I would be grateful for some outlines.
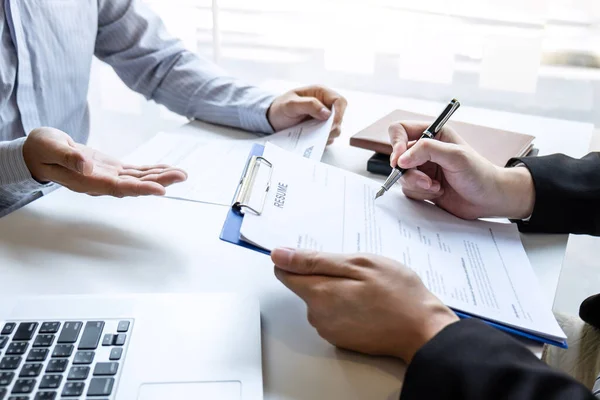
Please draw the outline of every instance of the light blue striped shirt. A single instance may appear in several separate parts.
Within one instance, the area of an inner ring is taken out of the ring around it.
[[[27,134],[36,127],[49,126],[67,132],[76,142],[86,143],[89,133],[89,114],[87,98],[92,58],[96,56],[112,66],[120,77],[130,88],[184,116],[258,132],[271,133],[272,129],[266,117],[266,112],[273,99],[271,94],[232,78],[212,63],[186,50],[181,43],[168,35],[160,19],[138,0],[0,0],[0,217],[39,196],[44,186],[33,180],[23,159],[22,148]]]

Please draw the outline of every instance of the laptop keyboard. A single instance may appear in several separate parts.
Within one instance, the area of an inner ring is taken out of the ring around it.
[[[12,321],[0,323],[0,400],[43,400],[68,399],[110,399],[114,397],[122,365],[128,345],[133,322],[129,320],[97,320],[93,321]]]

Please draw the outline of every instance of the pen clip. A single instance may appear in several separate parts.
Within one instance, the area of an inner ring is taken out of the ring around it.
[[[257,215],[261,215],[263,211],[270,185],[272,176],[272,165],[268,160],[261,156],[252,156],[247,163],[241,178],[232,207],[235,212],[242,213],[246,210],[250,210]],[[260,207],[257,209],[250,204],[257,176],[261,166],[265,166],[269,168],[269,173]]]
[[[454,113],[460,106],[460,102],[455,99],[453,99],[446,107],[442,112],[438,118],[434,121],[426,131],[430,133],[434,136],[439,132],[448,121]]]

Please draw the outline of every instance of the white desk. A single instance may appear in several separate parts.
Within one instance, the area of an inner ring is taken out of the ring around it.
[[[266,399],[398,399],[404,368],[397,360],[368,357],[335,349],[319,338],[306,320],[304,304],[274,278],[272,265],[266,256],[222,242],[217,238],[228,208],[159,198],[119,199],[86,197],[62,189],[0,220],[0,279],[3,295],[23,294],[236,291],[254,294],[261,302],[263,338],[264,383]],[[327,150],[323,161],[362,173],[371,153],[347,147],[347,137],[394,107],[402,106],[415,111],[438,112],[442,105],[347,92],[350,105],[345,125],[345,136]],[[583,154],[589,141],[588,126],[465,108],[456,118],[507,127],[526,126],[531,133],[545,135],[536,142],[544,153],[561,150],[576,156]],[[526,248],[550,302],[554,295],[566,239],[562,236],[525,236]],[[204,124],[195,123],[180,130],[197,135]],[[570,132],[570,148],[563,147],[558,139],[565,132]],[[216,133],[231,132],[222,128],[215,128]]]

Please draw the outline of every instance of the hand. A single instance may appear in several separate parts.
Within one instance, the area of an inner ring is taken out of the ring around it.
[[[271,257],[276,266],[275,273],[278,279],[306,302],[308,310],[308,320],[317,330],[320,336],[335,346],[374,355],[385,355],[398,357],[409,363],[418,350],[448,325],[458,321],[456,315],[428,291],[415,273],[401,264],[383,257],[361,254],[347,256],[288,249],[275,249]]]
[[[276,132],[293,126],[309,118],[314,118],[320,120],[327,120],[331,114],[331,109],[335,108],[335,116],[327,145],[331,144],[341,134],[341,125],[347,104],[346,99],[332,90],[321,86],[309,86],[290,91],[276,98],[269,109],[267,117],[270,123]]]
[[[118,197],[152,195],[164,195],[166,186],[186,180],[187,176],[184,171],[164,165],[158,165],[141,167],[123,164],[119,161],[83,145],[75,143],[70,136],[63,132],[52,128],[39,128],[32,131],[25,141],[23,148],[23,156],[33,178],[40,182],[56,182],[74,191],[97,196],[102,195],[108,195]]]
[[[406,197],[418,200],[428,200],[458,217],[469,219],[485,217],[505,217],[517,219],[527,218],[532,214],[535,201],[535,190],[532,178],[527,168],[501,168],[494,165],[476,152],[451,128],[446,126],[438,134],[435,140],[421,140],[415,142],[427,127],[428,123],[401,122],[390,126],[389,130],[393,151],[391,158],[391,165],[406,169],[411,168],[400,180]]]

